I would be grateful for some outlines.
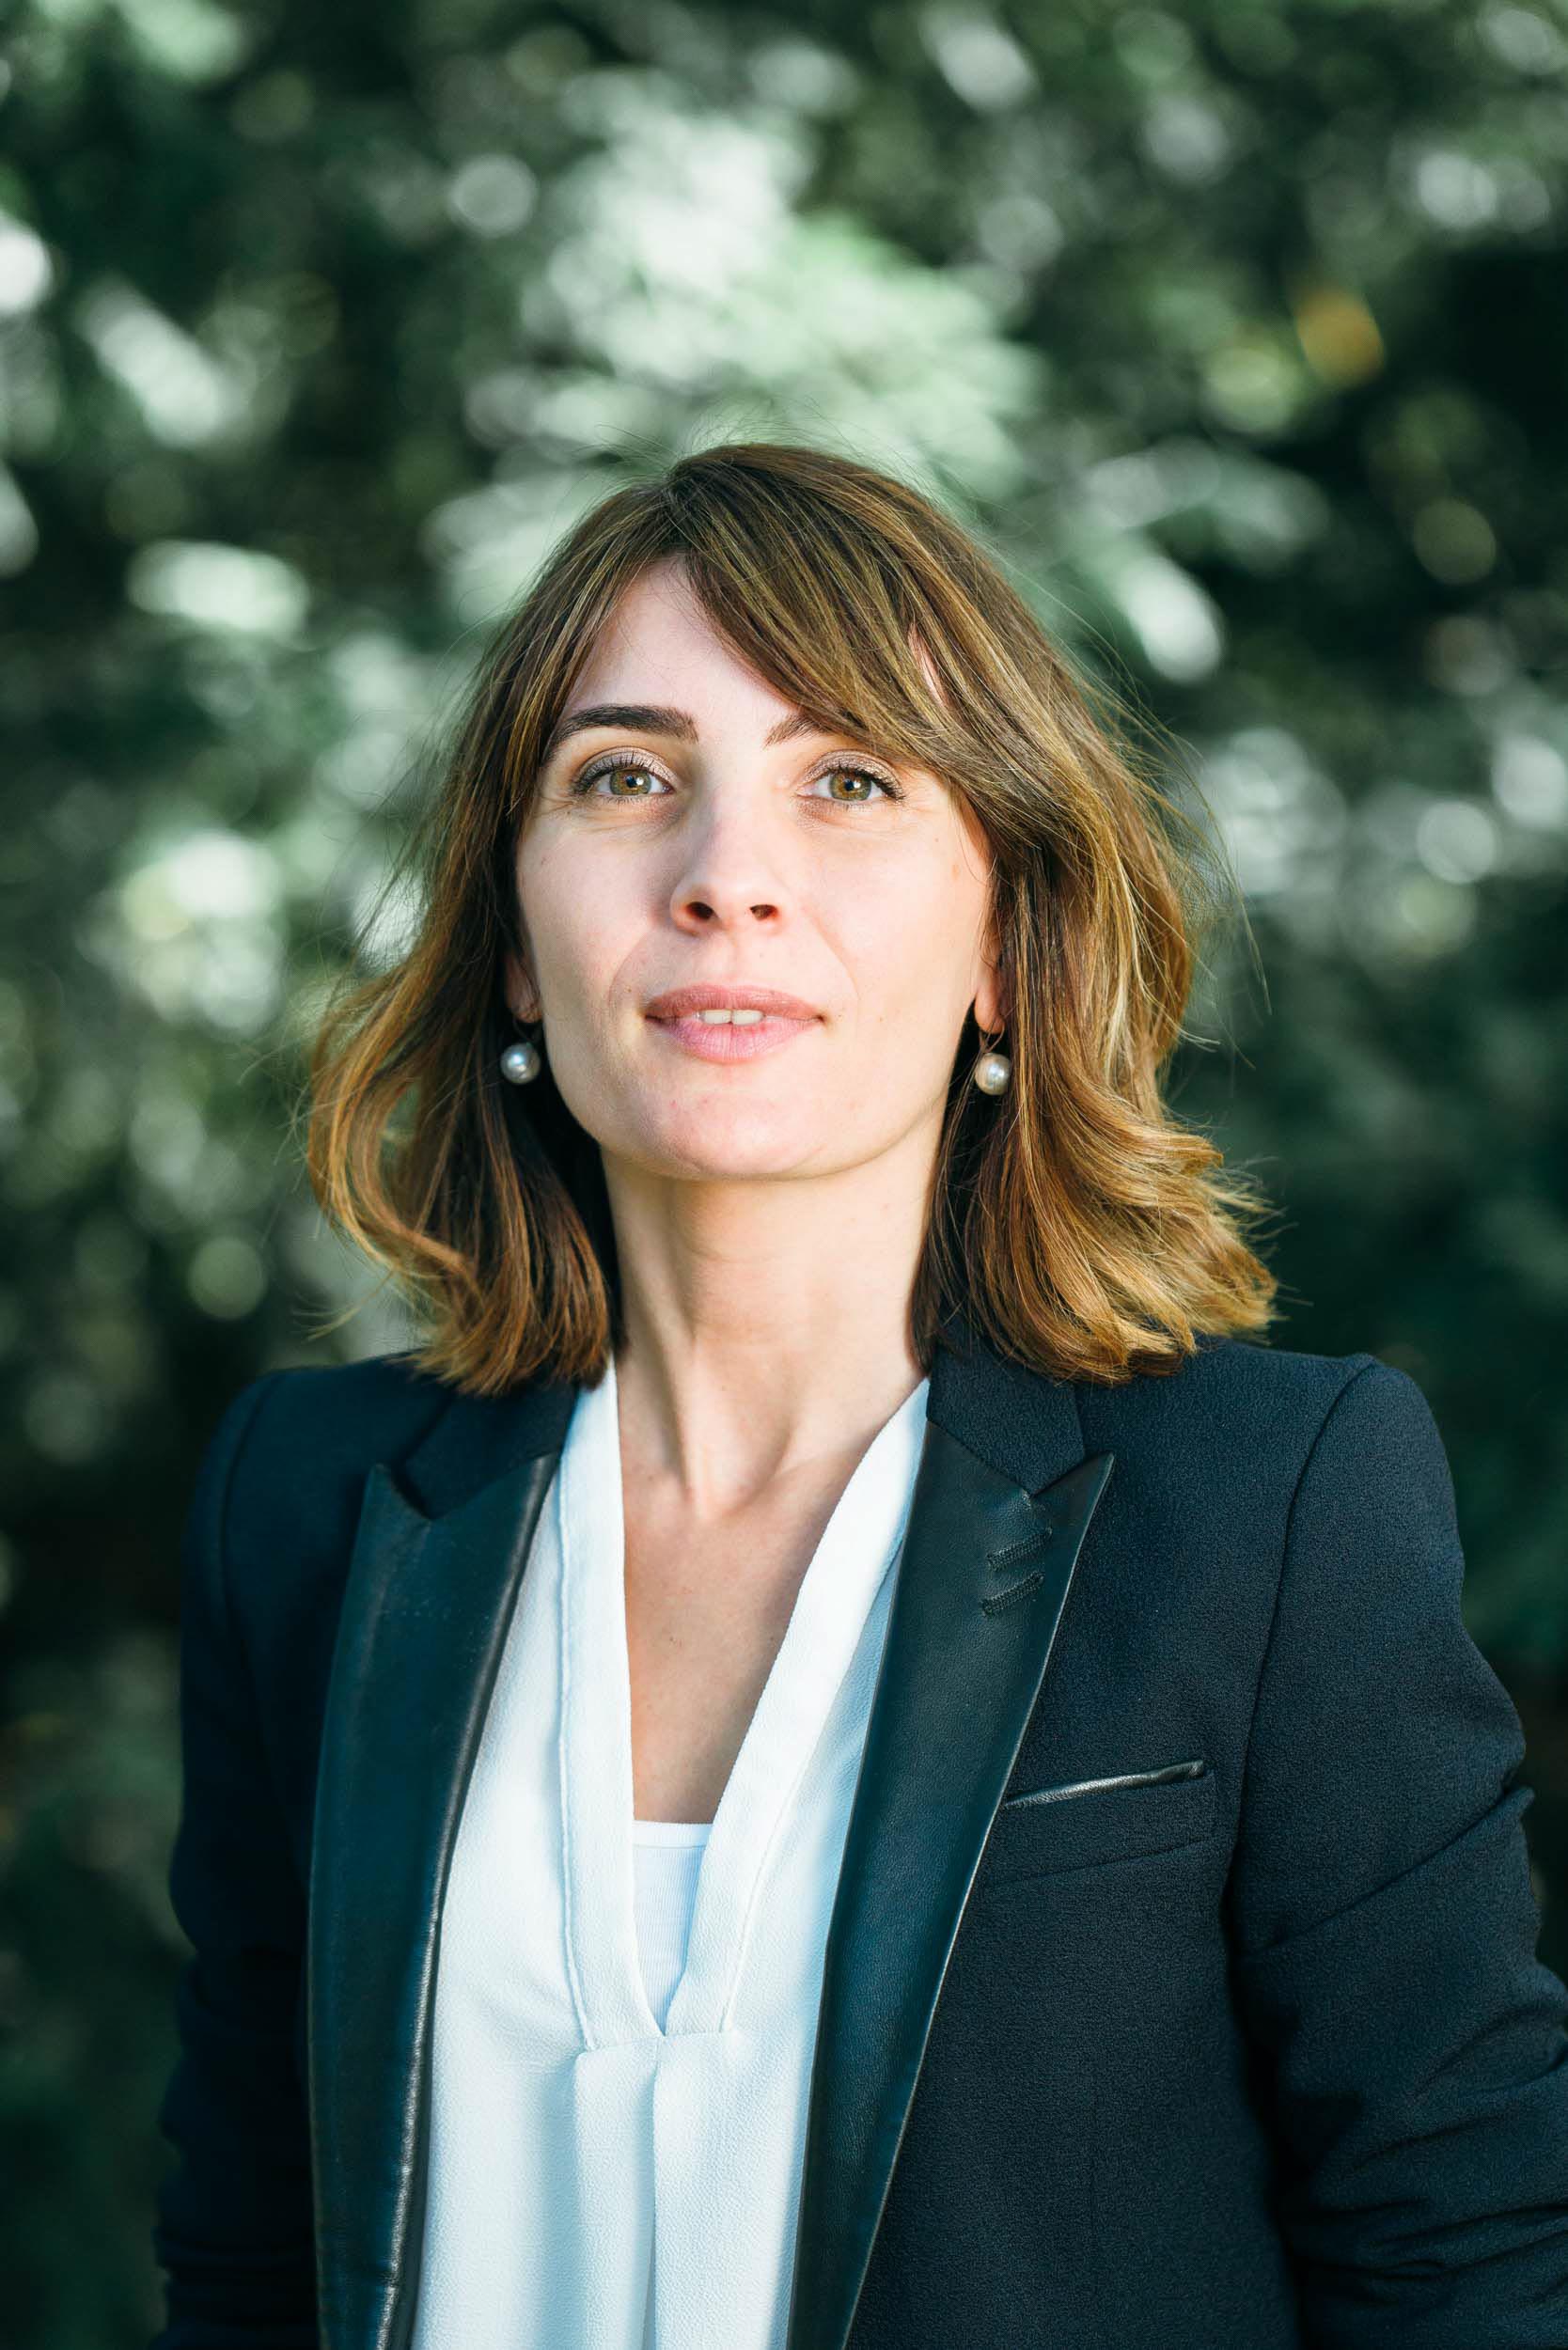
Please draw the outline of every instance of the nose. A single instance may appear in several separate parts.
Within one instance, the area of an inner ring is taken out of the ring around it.
[[[714,925],[734,926],[751,919],[777,922],[785,912],[786,891],[775,859],[766,851],[756,815],[737,805],[725,811],[713,807],[706,821],[687,833],[682,871],[671,892],[670,911],[677,927],[695,930]]]
[[[716,924],[726,927],[738,925],[748,913],[759,920],[777,920],[782,911],[776,901],[761,900],[745,901],[744,892],[705,896],[698,892],[682,893],[673,909],[678,927],[697,929]]]

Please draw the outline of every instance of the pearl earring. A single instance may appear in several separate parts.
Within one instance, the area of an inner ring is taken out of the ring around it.
[[[1011,1082],[1011,1063],[1008,1057],[998,1052],[988,1051],[980,1058],[973,1070],[973,1080],[978,1089],[988,1095],[996,1096],[1005,1091]]]
[[[504,1078],[510,1083],[520,1085],[536,1079],[543,1066],[542,1057],[538,1046],[531,1041],[519,1039],[508,1045],[499,1056],[499,1066]]]

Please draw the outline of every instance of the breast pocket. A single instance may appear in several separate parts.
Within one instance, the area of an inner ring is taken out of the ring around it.
[[[1199,1757],[1146,1770],[1026,1791],[1004,1800],[996,1810],[981,1867],[981,1880],[992,1885],[1168,1851],[1201,1841],[1213,1831],[1216,1816],[1215,1774]]]

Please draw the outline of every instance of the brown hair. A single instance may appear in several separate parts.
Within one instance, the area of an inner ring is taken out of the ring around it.
[[[1241,1235],[1265,1204],[1161,1099],[1160,1074],[1181,1034],[1200,927],[1213,915],[1198,828],[1149,778],[993,559],[972,536],[911,487],[846,457],[808,446],[739,442],[706,448],[607,496],[572,528],[493,639],[467,693],[444,773],[400,861],[418,867],[422,916],[407,952],[329,1005],[312,1053],[307,1169],[325,1214],[430,1311],[415,1363],[473,1393],[496,1393],[536,1375],[595,1384],[619,1336],[619,1278],[599,1147],[567,1110],[548,1071],[522,1089],[501,1078],[497,1058],[517,1031],[503,991],[503,954],[524,950],[513,859],[546,739],[616,599],[654,563],[676,557],[711,623],[742,660],[821,725],[934,773],[976,813],[989,843],[1012,1078],[1002,1097],[983,1096],[969,1079],[980,1039],[970,1013],[956,1051],[924,1245],[911,1294],[911,1345],[929,1368],[938,1326],[957,1311],[1004,1354],[1052,1375],[1108,1382],[1177,1369],[1203,1334],[1257,1331],[1273,1319],[1276,1281]]]

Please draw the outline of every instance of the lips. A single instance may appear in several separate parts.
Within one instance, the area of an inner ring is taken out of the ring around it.
[[[711,1065],[749,1063],[804,1043],[823,1023],[817,1016],[795,1018],[758,1009],[744,1024],[734,1018],[713,1019],[695,1010],[666,1019],[651,1019],[649,1025],[661,1041],[655,1051],[671,1051]]]
[[[730,986],[704,983],[669,990],[652,999],[646,1008],[646,1017],[662,1022],[673,1021],[702,1010],[754,1009],[787,1020],[811,1021],[821,1017],[816,1008],[799,997],[781,991],[761,987]]]

